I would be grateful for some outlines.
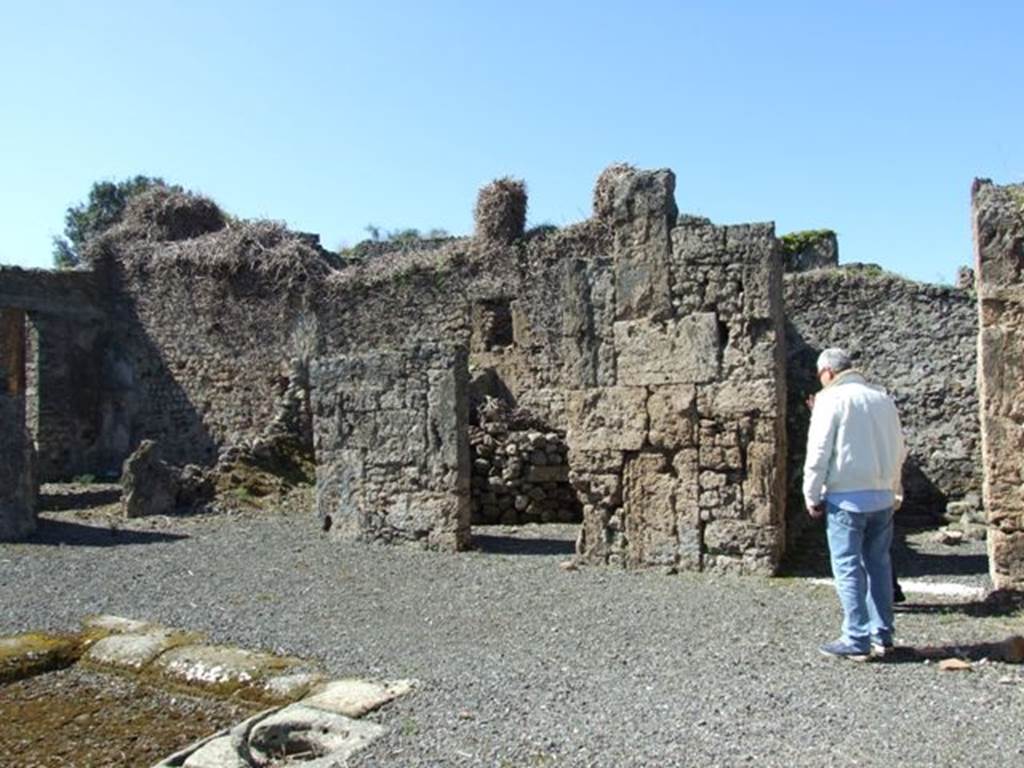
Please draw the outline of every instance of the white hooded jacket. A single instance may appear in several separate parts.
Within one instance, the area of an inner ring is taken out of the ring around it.
[[[883,389],[868,385],[863,376],[854,369],[840,372],[815,398],[808,437],[803,479],[803,495],[809,508],[823,502],[825,493],[877,490],[893,491],[898,506],[902,496],[901,473],[906,451],[899,418],[894,402]]]

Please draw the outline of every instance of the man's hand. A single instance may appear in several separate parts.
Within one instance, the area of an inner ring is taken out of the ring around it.
[[[817,505],[807,505],[806,509],[811,518],[816,519],[820,519],[824,514],[825,508],[824,504],[819,502]]]

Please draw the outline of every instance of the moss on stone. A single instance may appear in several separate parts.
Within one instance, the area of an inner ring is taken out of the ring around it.
[[[67,667],[75,663],[84,650],[83,638],[77,635],[53,635],[42,633],[28,633],[16,636],[0,638],[0,684],[22,679],[46,672]]]
[[[215,490],[220,499],[255,507],[262,507],[262,499],[269,497],[277,498],[298,487],[311,486],[315,483],[315,462],[311,449],[293,437],[282,437],[272,441],[261,455],[245,454],[220,471],[215,480]]]
[[[818,229],[814,230],[806,230],[793,232],[783,235],[779,238],[785,253],[792,255],[796,255],[821,242],[835,237],[835,232],[830,229]]]

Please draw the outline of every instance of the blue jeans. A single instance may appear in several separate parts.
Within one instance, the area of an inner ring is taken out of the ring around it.
[[[893,534],[893,508],[864,513],[847,512],[830,503],[826,503],[826,527],[835,584],[844,615],[842,639],[860,650],[869,651],[871,635],[891,643],[894,630],[892,570],[890,551]]]

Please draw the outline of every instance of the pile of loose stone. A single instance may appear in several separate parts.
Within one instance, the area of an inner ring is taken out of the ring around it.
[[[579,522],[581,518],[580,504],[568,481],[569,466],[564,436],[555,431],[543,430],[525,414],[509,409],[493,398],[488,398],[478,411],[479,425],[469,426],[469,440],[472,462],[472,521],[473,525],[566,522]]]
[[[191,511],[214,505],[219,497],[236,492],[236,497],[259,497],[286,494],[294,485],[313,484],[314,476],[308,366],[303,359],[292,359],[280,375],[280,389],[273,417],[260,435],[250,439],[237,436],[221,448],[214,466],[204,468],[190,463],[180,468],[162,459],[160,446],[156,441],[144,440],[125,462],[122,471],[122,502],[126,518]]]
[[[939,540],[945,544],[956,545],[968,539],[975,540],[986,540],[988,528],[981,499],[977,493],[972,492],[966,495],[963,499],[949,503],[943,516],[946,525],[939,530],[938,535]]]

